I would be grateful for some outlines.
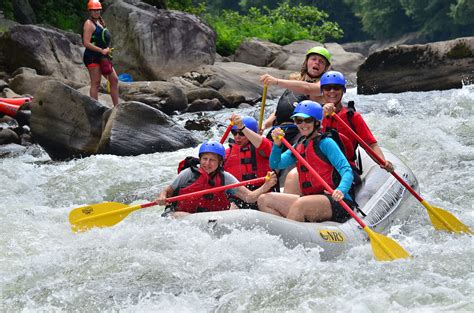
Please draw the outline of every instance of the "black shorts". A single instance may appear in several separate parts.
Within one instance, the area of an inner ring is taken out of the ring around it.
[[[102,55],[88,54],[85,53],[83,57],[83,61],[86,66],[89,67],[100,66],[101,56]]]
[[[332,215],[330,221],[339,222],[339,223],[343,223],[350,219],[351,215],[343,208],[341,204],[333,199],[331,195],[325,195],[329,200],[331,205]],[[358,208],[358,205],[353,201],[346,199],[342,200],[354,211]]]

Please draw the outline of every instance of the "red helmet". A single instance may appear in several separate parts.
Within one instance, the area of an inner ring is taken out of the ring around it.
[[[87,5],[87,9],[90,10],[101,10],[102,8],[102,7],[101,3],[97,0],[90,0]]]

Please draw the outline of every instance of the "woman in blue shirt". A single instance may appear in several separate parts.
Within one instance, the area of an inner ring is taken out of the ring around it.
[[[270,167],[274,169],[284,169],[296,163],[299,175],[299,183],[303,196],[283,193],[269,193],[261,195],[258,200],[258,206],[261,211],[285,217],[298,221],[320,222],[328,220],[342,223],[349,219],[351,215],[338,203],[341,199],[353,209],[357,206],[350,194],[353,181],[352,170],[345,156],[336,142],[330,137],[320,133],[321,123],[323,112],[320,103],[307,100],[299,103],[296,107],[292,117],[302,137],[300,142],[296,144],[296,149],[334,191],[332,195],[326,194],[323,186],[293,154],[289,149],[282,154],[282,143],[279,138],[283,135],[282,129],[276,128],[272,133],[274,143],[270,157]]]

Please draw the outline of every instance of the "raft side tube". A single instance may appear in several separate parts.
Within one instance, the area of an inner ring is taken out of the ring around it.
[[[24,97],[22,98],[0,98],[0,102],[2,102],[19,106],[25,103],[25,102],[29,102],[32,101],[33,98],[31,97]]]
[[[19,108],[20,107],[16,105],[3,102],[0,102],[0,112],[7,115],[12,117],[16,117]]]

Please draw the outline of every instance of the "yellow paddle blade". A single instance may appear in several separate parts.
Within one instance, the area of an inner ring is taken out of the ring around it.
[[[437,230],[441,230],[448,231],[456,233],[465,233],[473,235],[474,234],[467,225],[464,224],[453,215],[447,211],[437,207],[432,206],[425,201],[420,202],[427,208],[429,216],[433,225]]]
[[[141,206],[131,207],[124,204],[115,202],[105,202],[103,203],[88,205],[76,208],[71,211],[69,215],[69,219],[73,231],[85,231],[94,227],[105,227],[115,225],[127,216],[131,212],[130,208],[137,210]]]
[[[377,233],[373,231],[367,226],[365,226],[364,229],[367,233],[370,239],[371,244],[374,255],[377,261],[383,261],[393,261],[391,260],[410,258],[410,254],[406,251],[397,243],[393,240],[381,234]]]

